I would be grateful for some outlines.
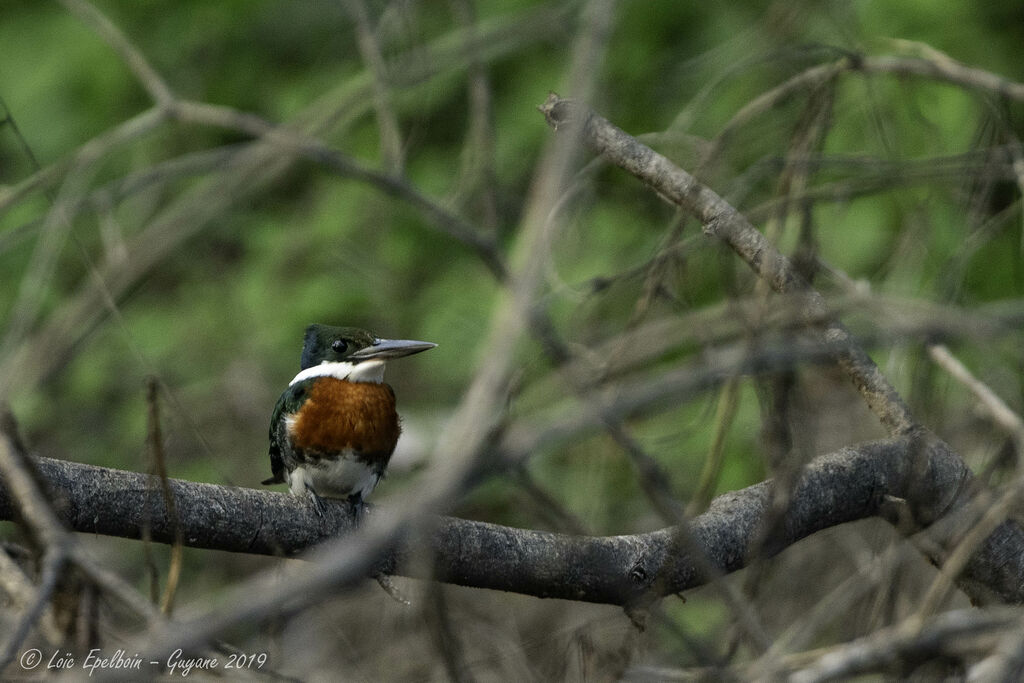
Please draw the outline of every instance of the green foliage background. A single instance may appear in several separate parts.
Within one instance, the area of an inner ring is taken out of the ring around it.
[[[57,370],[33,385],[5,387],[30,445],[43,455],[133,470],[147,469],[144,379],[152,374],[160,379],[171,476],[254,487],[266,474],[266,423],[277,395],[297,369],[303,327],[313,321],[369,326],[385,336],[432,340],[440,347],[389,369],[417,457],[426,454],[482,357],[478,353],[499,286],[472,251],[433,228],[419,212],[371,187],[301,160],[274,183],[239,199],[138,280]],[[918,49],[896,41],[920,41],[956,59],[1016,81],[1023,80],[1024,10],[1016,3],[749,2],[720,4],[630,0],[619,4],[594,107],[631,134],[670,131],[655,146],[689,169],[745,103],[805,68],[855,53],[879,54]],[[468,162],[467,61],[455,59],[430,78],[413,77],[459,36],[449,3],[401,2],[370,5],[393,78],[392,102],[400,124],[410,183],[511,246],[537,161],[551,133],[535,108],[550,90],[565,91],[579,4],[481,1],[473,3],[482,31],[495,31],[483,52],[493,102],[495,225],[488,226],[482,199],[487,182]],[[343,98],[369,83],[349,16],[334,1],[104,2],[96,5],[137,44],[178,95],[289,122],[321,97]],[[967,168],[923,182],[894,182],[888,190],[816,203],[813,213],[821,259],[876,291],[968,306],[1022,295],[1020,191],[1003,179],[981,192]],[[12,189],[36,171],[68,156],[87,141],[152,106],[145,91],[109,47],[56,3],[6,0],[0,7],[0,92],[8,119],[0,128],[0,191]],[[672,209],[619,170],[600,168],[568,210],[570,223],[555,245],[545,300],[561,333],[574,348],[587,349],[627,327],[645,288],[645,270],[676,219]],[[840,79],[823,154],[832,159],[916,160],[964,154],[1015,139],[1021,131],[1020,105],[931,80],[852,74]],[[642,495],[631,463],[606,436],[537,455],[527,466],[534,480],[592,533],[625,533],[661,526]],[[202,182],[199,174],[154,185],[108,207],[92,206],[77,216],[44,293],[40,322],[89,282],[89,269],[112,257],[104,228],[128,240],[175,197]],[[748,211],[775,196],[778,170],[807,100],[793,97],[732,133],[703,180]],[[754,289],[746,269],[687,223],[677,257],[647,317],[680,314]],[[716,397],[710,394],[635,423],[636,435],[671,476],[671,489],[683,502],[691,495],[712,437]],[[95,186],[169,159],[247,141],[239,132],[169,123],[102,161]],[[13,310],[53,194],[37,193],[0,213],[0,317]],[[758,396],[744,385],[717,491],[739,488],[762,479]],[[500,475],[481,483],[454,512],[491,521],[543,528],[550,524],[515,479]],[[323,139],[370,167],[380,166],[379,128],[370,103],[359,97]],[[1020,381],[1002,369],[1021,359],[1013,344],[963,349],[967,361],[1013,403],[1022,400]],[[524,413],[565,397],[540,383],[552,367],[536,344],[521,350]],[[914,387],[914,350],[879,348],[877,358],[903,389]],[[415,482],[415,473],[399,470],[379,488],[383,500]],[[779,242],[786,251],[795,247],[799,220],[793,213],[782,227]],[[961,404],[920,400],[941,425]],[[814,172],[815,184],[851,177],[837,163]],[[135,545],[114,545],[142,582]],[[515,20],[540,11],[548,18],[517,34]],[[203,553],[190,553],[187,574],[202,576]],[[714,623],[717,605],[681,618]],[[249,561],[232,557],[226,573],[251,572]],[[851,429],[859,439],[880,434],[871,424]],[[974,452],[985,458],[997,445],[985,441]]]

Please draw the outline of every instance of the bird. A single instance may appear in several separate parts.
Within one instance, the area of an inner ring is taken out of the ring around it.
[[[293,496],[308,496],[318,514],[324,515],[323,498],[347,499],[358,515],[384,473],[398,440],[401,430],[394,392],[383,380],[386,361],[426,351],[437,346],[430,342],[380,338],[368,330],[311,323],[305,330],[300,370],[276,403],[269,428],[271,477],[263,481],[264,485],[287,483]]]

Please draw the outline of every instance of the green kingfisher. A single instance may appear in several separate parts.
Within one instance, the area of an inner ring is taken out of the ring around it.
[[[349,499],[357,513],[382,476],[399,438],[400,428],[394,392],[383,380],[386,360],[433,349],[437,344],[420,341],[382,339],[364,329],[313,324],[305,330],[300,372],[293,378],[275,406],[269,430],[272,477],[262,484],[287,483],[293,495],[308,495],[318,513],[323,514],[322,497]]]

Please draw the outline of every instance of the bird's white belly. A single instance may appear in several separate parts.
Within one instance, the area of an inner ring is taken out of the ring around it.
[[[346,498],[357,493],[364,501],[378,484],[380,476],[374,468],[358,459],[349,451],[336,458],[319,460],[316,464],[310,463],[295,468],[289,475],[289,488],[294,495],[304,495],[310,487],[320,497],[337,498]]]

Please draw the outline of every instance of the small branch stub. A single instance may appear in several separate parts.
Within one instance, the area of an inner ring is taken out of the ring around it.
[[[547,123],[556,131],[562,126],[570,124],[579,116],[579,110],[576,101],[570,98],[562,98],[554,92],[549,92],[548,96],[544,103],[536,107],[544,116]]]

